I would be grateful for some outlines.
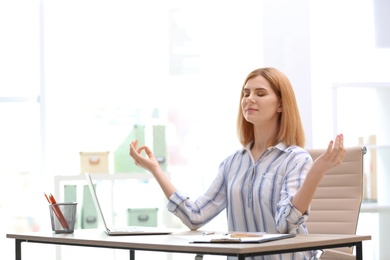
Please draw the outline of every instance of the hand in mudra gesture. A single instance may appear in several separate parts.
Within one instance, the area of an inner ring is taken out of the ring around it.
[[[130,146],[130,150],[129,155],[133,158],[136,165],[141,167],[151,172],[155,169],[159,167],[160,167],[158,162],[150,148],[146,146],[142,146],[138,147],[138,140],[135,140],[131,142]],[[142,151],[146,152],[146,156],[142,155]]]
[[[345,154],[343,135],[339,134],[340,135],[337,135],[334,141],[332,140],[329,144],[327,149],[325,153],[319,156],[313,163],[312,167],[315,168],[318,172],[323,173],[332,168],[339,165],[343,162]]]

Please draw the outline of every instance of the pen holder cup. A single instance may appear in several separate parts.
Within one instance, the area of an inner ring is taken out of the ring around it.
[[[56,233],[58,234],[65,233],[73,233],[76,219],[77,202],[64,202],[62,203],[53,204],[49,205],[50,209],[50,214],[52,230]]]

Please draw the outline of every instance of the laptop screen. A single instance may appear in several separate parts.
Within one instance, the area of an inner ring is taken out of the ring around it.
[[[104,225],[107,230],[108,228],[108,227],[103,214],[100,204],[98,200],[95,188],[95,185],[94,185],[90,174],[88,173],[86,173],[86,176],[88,184],[91,194],[92,198],[96,208],[99,213]]]

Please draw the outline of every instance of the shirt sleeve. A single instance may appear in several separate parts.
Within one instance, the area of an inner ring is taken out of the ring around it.
[[[297,209],[296,209],[292,203],[292,199],[295,194],[305,179],[306,175],[312,164],[312,160],[309,154],[304,153],[293,160],[287,168],[287,172],[281,193],[281,199],[277,205],[276,220],[276,226],[277,230],[281,233],[307,233],[302,225],[307,219],[309,215],[309,210],[304,215]]]
[[[194,201],[185,193],[178,190],[170,197],[167,205],[167,209],[179,218],[186,226],[192,230],[195,230],[203,226],[209,222],[222,211],[225,209],[226,203],[226,187],[222,172],[220,172],[204,195],[201,196]]]

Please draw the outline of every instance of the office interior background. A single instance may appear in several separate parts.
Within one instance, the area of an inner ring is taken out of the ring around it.
[[[390,41],[389,34],[390,0],[298,0],[191,1],[73,0],[0,0],[0,195],[1,259],[12,259],[14,244],[5,238],[6,232],[50,230],[49,210],[42,192],[54,192],[54,176],[80,175],[80,151],[114,151],[136,126],[145,126],[145,131],[156,125],[165,126],[165,134],[167,171],[175,185],[195,197],[203,192],[213,179],[222,160],[240,147],[236,137],[235,123],[242,83],[248,73],[258,67],[271,66],[280,69],[290,78],[296,94],[307,138],[306,148],[324,148],[337,133],[344,133],[346,146],[365,145],[369,151],[365,158],[365,192],[358,232],[372,234],[373,240],[364,243],[363,253],[369,259],[390,259],[388,244],[390,193],[387,188],[389,181],[390,127],[388,111],[390,94]],[[115,204],[121,207],[159,207],[159,224],[181,227],[181,223],[165,214],[165,198],[153,179],[141,181],[123,181],[115,190],[123,195],[116,197]],[[27,259],[53,259],[54,249],[38,245],[24,245]],[[128,259],[128,254],[111,250],[82,248],[97,259]],[[223,230],[225,226],[224,214],[209,224],[206,228]],[[79,249],[70,248],[62,251],[61,259],[70,259]],[[145,143],[153,147],[153,141],[145,134]],[[131,164],[130,158],[121,158]],[[150,198],[140,202],[139,197]]]

